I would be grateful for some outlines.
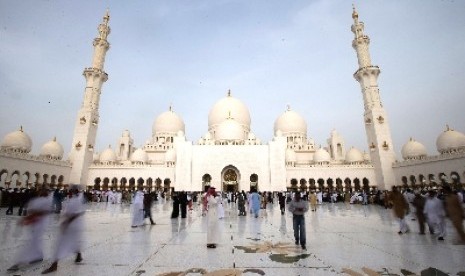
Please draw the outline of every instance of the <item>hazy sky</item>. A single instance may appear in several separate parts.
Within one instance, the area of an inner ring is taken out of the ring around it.
[[[104,68],[109,77],[102,90],[96,149],[100,152],[110,144],[114,147],[124,129],[129,129],[138,148],[151,137],[154,119],[172,104],[175,111],[185,120],[187,139],[196,142],[208,130],[208,114],[214,103],[224,97],[229,89],[248,106],[252,119],[251,130],[265,143],[272,139],[274,121],[285,111],[287,103],[307,120],[308,136],[324,146],[333,128],[344,137],[347,151],[352,145],[362,150],[367,149],[363,117],[363,102],[360,87],[352,75],[358,68],[355,51],[351,48],[352,1],[213,0],[207,1],[14,1],[0,0],[0,138],[22,126],[33,140],[33,153],[38,154],[42,145],[55,136],[69,154],[77,112],[82,102],[85,83],[82,70],[91,65],[93,50],[92,42],[107,7],[109,7],[111,32],[108,39],[111,45]],[[438,1],[426,0],[394,1],[354,1],[371,41],[370,48],[373,65],[378,65],[381,70],[379,81],[381,99],[387,111],[398,160],[401,148],[411,136],[424,144],[430,154],[437,154],[435,143],[438,136],[445,128],[446,123],[458,131],[465,132],[465,1]]]

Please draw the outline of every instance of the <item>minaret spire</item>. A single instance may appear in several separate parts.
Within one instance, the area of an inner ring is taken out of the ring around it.
[[[86,80],[83,102],[77,116],[70,156],[70,160],[72,164],[72,168],[70,176],[70,183],[84,185],[87,183],[88,169],[93,159],[93,155],[92,151],[95,144],[99,119],[99,106],[102,84],[107,81],[108,77],[104,70],[105,55],[111,46],[107,40],[110,30],[109,23],[110,17],[108,9],[103,17],[103,21],[98,25],[98,35],[93,42],[94,50],[92,62],[92,66],[84,69],[83,74]]]
[[[354,74],[354,78],[360,83],[364,104],[364,121],[371,158],[375,171],[376,179],[378,188],[383,189],[388,189],[396,183],[392,166],[396,159],[386,112],[381,102],[377,80],[380,73],[379,67],[371,64],[371,58],[369,50],[370,38],[364,34],[364,23],[359,21],[359,16],[354,5],[352,15],[354,22],[351,29],[354,34],[354,38],[352,45],[357,54],[359,68]]]

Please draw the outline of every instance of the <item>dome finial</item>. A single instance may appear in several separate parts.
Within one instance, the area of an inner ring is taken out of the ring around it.
[[[286,107],[286,111],[290,111],[291,109],[290,104],[287,104]]]
[[[54,136],[53,141],[56,142],[56,136]]]
[[[352,18],[355,19],[353,20],[358,19],[358,13],[357,12],[354,4],[352,4],[353,9]]]
[[[171,111],[173,111],[172,104],[171,102],[169,106],[169,111],[173,112]]]
[[[446,125],[446,131],[450,131],[451,130],[449,125],[447,123]]]
[[[109,7],[108,9],[107,7],[106,12],[103,18],[103,22],[105,25],[109,25],[108,24],[110,18],[109,11]]]
[[[228,92],[227,96],[230,97],[231,97],[231,91],[232,90],[228,89]]]
[[[23,132],[23,128],[21,124],[20,126],[20,130],[19,131]]]

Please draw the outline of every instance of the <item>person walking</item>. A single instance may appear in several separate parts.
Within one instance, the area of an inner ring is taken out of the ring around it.
[[[219,198],[216,192],[214,187],[210,187],[207,192],[206,196],[207,200],[207,227],[208,225],[207,234],[207,248],[216,248],[220,238],[218,218],[218,213],[217,215]]]
[[[298,245],[300,244],[303,250],[306,250],[306,240],[305,219],[304,215],[308,210],[308,202],[301,200],[301,196],[300,193],[295,193],[294,201],[292,200],[289,205],[289,210],[293,215],[293,227],[295,240],[295,244]]]
[[[180,205],[179,194],[177,192],[173,192],[172,198],[173,202],[173,208],[171,216],[171,218],[178,218],[179,216]]]
[[[258,218],[260,209],[260,196],[257,192],[256,189],[252,189],[250,197],[251,210],[255,217],[256,218]]]
[[[153,201],[153,197],[152,193],[148,193],[144,195],[143,199],[144,217],[144,221],[145,219],[145,218],[149,218],[151,225],[155,225],[155,223],[153,220],[151,212]]]
[[[181,218],[186,218],[187,214],[187,203],[188,205],[187,193],[183,191],[181,191],[181,193],[177,196],[179,196],[179,200],[181,213]]]
[[[142,226],[144,222],[144,192],[142,191],[142,187],[139,187],[137,191],[134,195],[133,202],[132,219],[132,223],[131,227],[134,228],[139,227],[137,226]]]
[[[81,240],[84,227],[84,223],[83,216],[85,212],[83,195],[79,191],[79,185],[73,185],[70,190],[70,197],[67,205],[63,213],[63,220],[61,224],[61,231],[58,239],[57,248],[55,253],[54,260],[50,267],[42,272],[42,274],[47,274],[58,270],[58,261],[71,253],[76,253],[75,263],[78,263],[82,261],[81,248]]]
[[[426,218],[424,212],[425,203],[426,201],[424,197],[418,192],[416,192],[413,201],[412,205],[415,207],[416,215],[418,221],[420,233],[421,235],[425,235],[425,228]],[[430,228],[430,232],[434,233],[433,229]]]
[[[445,231],[445,214],[444,205],[442,201],[436,196],[436,192],[431,190],[425,204],[424,211],[427,218],[428,226],[429,224],[430,229],[434,229],[433,231],[439,235],[438,240],[444,241]]]
[[[284,194],[280,192],[279,194],[278,192],[278,200],[280,208],[281,214],[284,215],[285,213],[286,198]]]
[[[400,192],[396,186],[392,186],[392,192],[393,210],[394,214],[399,220],[399,224],[400,226],[398,234],[401,235],[410,231],[410,230],[406,222],[406,218],[405,218],[409,211],[409,205],[405,198]]]
[[[239,193],[237,197],[238,204],[239,216],[246,216],[245,201],[245,193],[243,192],[241,193]]]
[[[16,259],[16,263],[7,270],[9,271],[18,271],[20,264],[30,264],[42,261],[44,257],[43,250],[42,238],[48,223],[48,216],[52,211],[51,202],[48,196],[48,192],[45,188],[39,191],[38,196],[30,200],[28,208],[28,215],[19,222],[24,226],[28,226],[31,234],[31,238]]]
[[[446,194],[445,199],[446,213],[451,221],[459,236],[462,244],[465,243],[465,233],[463,223],[464,215],[464,211],[462,208],[459,198],[457,194],[453,192],[450,186],[444,186],[444,190]]]
[[[311,211],[316,211],[317,209],[317,198],[316,194],[312,191],[310,195],[310,199]]]

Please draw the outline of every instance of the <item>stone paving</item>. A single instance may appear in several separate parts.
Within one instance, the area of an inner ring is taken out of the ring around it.
[[[206,244],[206,218],[201,216],[200,206],[196,206],[186,219],[171,219],[171,202],[154,204],[153,215],[156,225],[147,225],[136,228],[130,228],[130,204],[87,203],[85,240],[83,252],[84,261],[78,265],[73,262],[74,255],[60,261],[58,272],[50,275],[162,275],[166,276],[189,275],[380,275],[465,275],[465,245],[458,245],[456,233],[448,220],[446,241],[438,241],[434,235],[419,235],[416,221],[409,220],[410,233],[397,235],[398,226],[390,211],[378,206],[351,205],[342,203],[320,205],[317,212],[306,213],[307,248],[306,252],[293,244],[292,214],[281,215],[277,204],[268,206],[266,210],[262,210],[260,218],[237,216],[236,207],[231,204],[226,207],[226,217],[220,221],[222,241],[216,249],[207,249]],[[53,214],[45,238],[45,260],[40,263],[23,266],[16,272],[5,271],[14,263],[15,256],[28,240],[27,229],[17,225],[18,216],[6,216],[2,207],[0,217],[1,250],[0,275],[37,275],[50,264],[50,260],[55,244],[60,215]]]

